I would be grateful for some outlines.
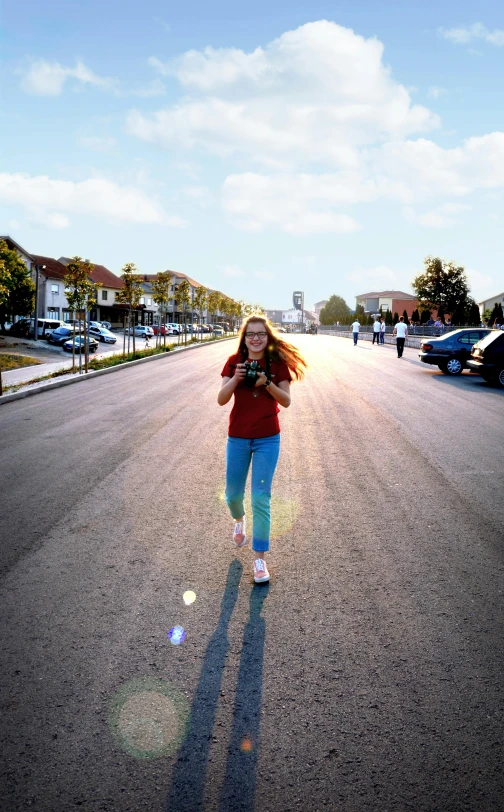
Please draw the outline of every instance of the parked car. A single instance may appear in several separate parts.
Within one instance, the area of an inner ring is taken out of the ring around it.
[[[73,326],[60,326],[55,330],[48,334],[47,339],[48,343],[60,346],[73,337],[76,332],[78,332],[78,328]]]
[[[27,337],[30,327],[30,319],[20,319],[13,324],[12,324],[8,332],[10,336],[21,337]]]
[[[421,341],[419,357],[422,362],[432,365],[437,365],[442,372],[448,375],[459,375],[466,368],[473,346],[487,335],[490,331],[484,328],[465,328],[456,330],[437,338],[426,338]]]
[[[218,325],[214,325],[213,330],[213,334],[217,336],[223,336],[225,332],[223,328],[222,327]]]
[[[109,330],[111,330],[112,325],[111,324],[109,321],[102,321],[101,324],[103,327]]]
[[[151,326],[154,333],[154,335],[168,335],[169,333],[169,326],[155,324]]]
[[[89,330],[89,334],[93,336],[100,341],[104,341],[106,343],[115,343],[117,340],[117,336],[107,329],[103,327],[90,326]]]
[[[480,375],[488,382],[495,383],[504,388],[504,333],[500,330],[493,330],[476,344],[472,348],[471,358],[467,362],[467,366],[471,371]]]
[[[133,331],[135,336],[144,338],[148,335],[150,337],[154,336],[154,332],[152,327],[143,325],[138,325],[134,328],[129,328],[129,334],[133,336]]]
[[[62,344],[65,351],[72,352],[74,343],[75,345],[75,353],[80,352],[85,350],[85,336],[81,335],[77,335]],[[92,337],[88,337],[88,348],[90,353],[96,352],[98,348],[98,341]]]
[[[38,328],[37,336],[40,337],[45,338],[47,334],[61,326],[65,326],[64,322],[58,319],[49,319],[51,318],[44,319],[40,318],[37,320]],[[30,324],[28,332],[28,337],[33,338],[34,336],[34,318],[30,319]]]

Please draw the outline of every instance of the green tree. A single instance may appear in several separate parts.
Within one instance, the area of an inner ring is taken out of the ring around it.
[[[385,314],[385,323],[388,327],[393,325],[393,318],[391,310],[388,307]]]
[[[396,312],[394,312],[393,317],[393,325],[395,326],[399,321],[399,314]]]
[[[337,295],[331,295],[326,304],[320,311],[320,323],[326,325],[332,325],[338,322],[342,322],[344,318],[350,314],[350,309],[343,298]]]
[[[28,268],[15,250],[9,248],[6,240],[1,240],[0,245],[0,261],[4,264],[0,276],[0,283],[4,291],[0,303],[0,325],[3,331],[5,328],[5,322],[19,316],[28,316],[33,313],[35,296],[35,284],[31,278]]]
[[[420,319],[420,317],[418,309],[415,309],[413,312],[411,317],[412,321],[416,324]]]
[[[63,279],[67,301],[75,320],[76,316],[79,324],[79,338],[84,333],[85,372],[88,372],[89,339],[86,321],[86,315],[97,303],[97,288],[102,287],[92,281],[90,277],[94,269],[93,265],[79,257],[75,255],[66,267],[67,272]],[[72,352],[72,372],[75,367],[75,347],[76,337],[74,333]],[[79,345],[79,371],[82,372],[82,352]]]
[[[501,304],[496,302],[491,312],[489,321],[489,325],[491,328],[496,321],[499,325],[503,325],[504,317],[502,306]]]
[[[402,315],[406,324],[409,324],[409,320],[410,320],[406,309],[405,308]]]
[[[163,332],[163,342],[166,346],[166,328],[168,305],[170,300],[170,287],[172,283],[173,275],[169,270],[162,272],[158,272],[155,279],[151,284],[152,298],[159,308],[161,317],[161,323],[165,328]],[[157,344],[161,344],[161,329],[158,329]]]
[[[473,300],[471,300],[469,312],[468,317],[468,324],[472,326],[479,326],[481,323],[481,316],[479,307],[477,303]]]
[[[464,267],[456,266],[454,262],[446,262],[437,257],[429,257],[424,260],[425,271],[414,278],[412,285],[420,304],[426,308],[442,310],[444,314],[452,314],[459,305],[467,300],[469,295],[469,287]]]
[[[191,303],[191,286],[187,279],[183,279],[179,284],[175,286],[175,295],[174,297],[177,304],[178,308],[182,310],[184,329],[184,344],[187,344],[187,334],[185,330],[186,318],[186,313],[187,309]]]
[[[137,309],[144,294],[143,283],[143,276],[139,273],[134,263],[128,263],[122,268],[121,278],[123,281],[123,288],[116,294],[115,301],[128,306],[128,355],[130,348],[130,335],[132,332],[133,342],[133,355],[136,351],[135,342],[135,321],[133,315]],[[123,356],[125,353],[125,336],[123,342]]]
[[[222,294],[217,291],[211,291],[208,295],[207,303],[209,315],[210,315],[211,323],[214,323],[222,305]]]
[[[365,324],[367,318],[365,312],[363,305],[358,305],[356,306],[354,314],[354,319],[358,319],[361,324]]]
[[[420,322],[423,326],[431,317],[431,310],[427,308],[423,308],[421,309],[420,318]]]
[[[202,324],[204,311],[206,310],[207,305],[208,293],[208,289],[203,286],[199,286],[195,291],[193,299],[193,305],[195,309],[198,314],[198,318],[200,329],[200,337],[202,337]]]

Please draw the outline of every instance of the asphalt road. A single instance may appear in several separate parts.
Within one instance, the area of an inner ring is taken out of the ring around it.
[[[392,347],[353,346],[347,338],[294,336],[311,362],[306,381],[292,386],[293,406],[282,414],[282,454],[274,485],[271,585],[253,587],[251,551],[232,548],[232,528],[223,499],[225,438],[229,408],[215,404],[220,372],[231,342],[203,348],[0,406],[0,433],[2,521],[0,611],[2,633],[0,745],[2,810],[152,812],[333,810],[337,812],[502,812],[504,805],[503,737],[503,421],[504,393],[471,376],[450,379],[420,364],[412,349],[399,361]],[[182,599],[189,589],[197,596],[191,604]]]

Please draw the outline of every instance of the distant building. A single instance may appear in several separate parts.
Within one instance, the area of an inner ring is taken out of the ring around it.
[[[480,314],[483,315],[484,311],[488,309],[492,310],[496,304],[501,304],[504,310],[504,292],[502,292],[477,303],[480,310]]]
[[[322,300],[322,301],[315,303],[314,308],[315,313],[320,316],[321,309],[326,305],[328,300]]]
[[[357,306],[362,305],[366,313],[378,313],[381,307],[383,314],[389,309],[392,314],[397,313],[402,316],[405,309],[409,319],[418,307],[418,301],[416,297],[410,294],[401,291],[387,290],[386,291],[365,293],[357,296],[356,301]]]

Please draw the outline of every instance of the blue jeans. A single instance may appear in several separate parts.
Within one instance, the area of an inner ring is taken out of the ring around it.
[[[359,334],[358,332],[353,332],[353,337],[354,345],[357,345],[358,338]]]
[[[244,514],[244,495],[247,476],[252,461],[252,502],[253,526],[252,549],[257,552],[268,552],[270,545],[270,533],[271,519],[270,510],[272,482],[280,452],[280,434],[268,437],[255,439],[228,437],[226,452],[226,502],[234,519],[240,519]]]

